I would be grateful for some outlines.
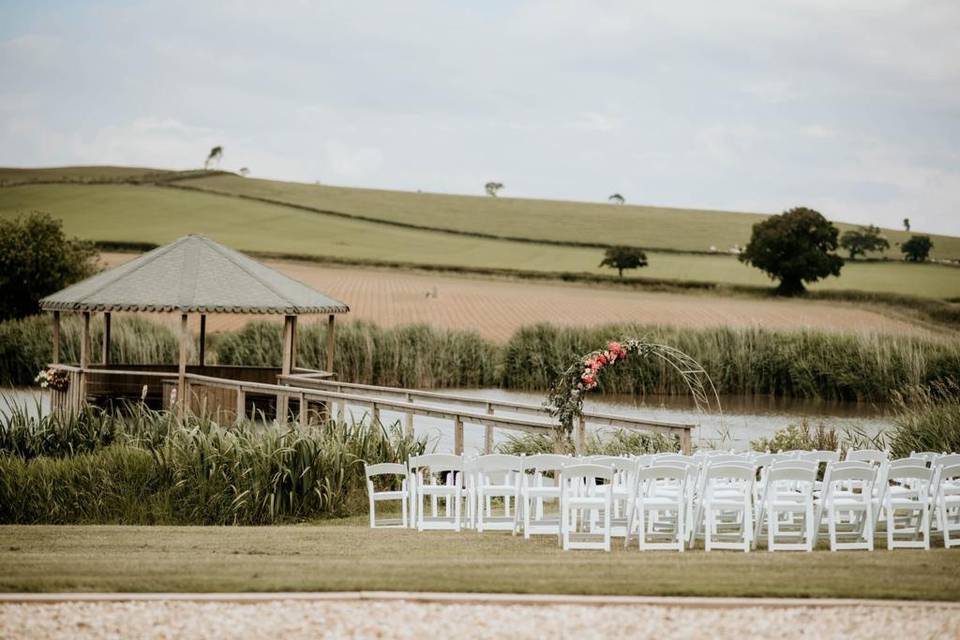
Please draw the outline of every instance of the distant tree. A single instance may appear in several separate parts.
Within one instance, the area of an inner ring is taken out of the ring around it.
[[[927,260],[930,252],[933,247],[933,243],[929,236],[923,235],[914,235],[901,245],[901,250],[904,255],[906,260],[912,262],[923,262]]]
[[[491,181],[485,184],[484,187],[486,192],[489,196],[496,197],[498,192],[504,188],[504,184],[499,182]]]
[[[599,265],[601,267],[606,267],[617,268],[620,278],[622,278],[624,269],[634,269],[647,266],[648,262],[645,253],[639,248],[627,246],[617,246],[606,249],[604,258]]]
[[[782,295],[795,295],[805,292],[804,282],[810,283],[826,277],[839,275],[843,262],[842,258],[836,254],[838,229],[817,211],[802,207],[792,209],[780,215],[771,217],[754,225],[750,242],[739,256],[739,260],[762,270],[773,279],[779,279],[778,293]]]
[[[213,160],[217,160],[218,166],[223,154],[223,147],[218,145],[212,148],[209,153],[204,165],[204,169],[208,169],[210,164]]]
[[[911,228],[909,218],[904,218],[903,220],[903,224],[905,231],[909,232]]]
[[[882,251],[889,248],[889,243],[885,237],[881,234],[881,230],[875,226],[871,225],[854,230],[849,230],[843,233],[840,239],[840,245],[849,252],[850,257],[853,261],[859,255],[866,255],[866,253]]]
[[[241,176],[245,177],[249,175],[250,171],[247,167],[241,167],[238,172]]]
[[[618,193],[614,193],[608,197],[608,201],[612,203],[621,205],[625,203],[625,199],[622,195]]]
[[[0,320],[25,317],[39,312],[39,299],[92,274],[95,269],[94,259],[97,253],[92,243],[66,237],[62,229],[62,222],[45,213],[35,211],[10,219],[0,219]]]

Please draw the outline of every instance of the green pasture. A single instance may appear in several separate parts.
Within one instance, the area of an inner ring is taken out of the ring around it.
[[[29,526],[0,526],[0,591],[40,591],[185,592],[385,590],[640,595],[877,598],[951,600],[960,599],[960,549],[833,552],[710,552],[642,552],[615,544],[612,552],[560,551],[555,538],[544,536],[528,540],[505,533],[431,532],[367,528],[364,517],[302,525],[258,527]]]
[[[742,246],[749,241],[752,225],[766,218],[765,214],[629,205],[614,205],[603,202],[580,202],[481,196],[469,196],[337,187],[246,178],[233,175],[221,175],[181,181],[177,184],[219,192],[262,198],[393,222],[463,232],[489,234],[501,237],[524,238],[577,243],[624,244],[658,249],[706,252],[715,247],[722,252],[736,244]],[[933,235],[935,258],[960,258],[960,238]],[[885,229],[884,233],[892,245],[886,255],[899,260],[901,254],[896,244],[911,237],[906,231]],[[837,223],[842,232],[857,225]],[[804,203],[784,203],[785,208]]]
[[[279,205],[195,191],[148,185],[104,185],[44,184],[0,188],[0,217],[34,209],[44,210],[64,220],[66,232],[93,240],[165,243],[187,233],[201,233],[241,250],[472,268],[501,268],[556,272],[611,273],[598,267],[602,250],[488,239],[406,228],[321,214]],[[897,262],[865,263],[847,263],[840,278],[831,278],[813,287],[899,293],[939,298],[960,296],[960,269],[932,264],[910,265]],[[650,266],[627,275],[632,276],[763,286],[772,284],[760,271],[742,264],[730,256],[650,252]],[[544,225],[546,229],[564,225]]]

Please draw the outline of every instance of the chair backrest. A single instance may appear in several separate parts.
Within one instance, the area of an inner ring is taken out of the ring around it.
[[[949,465],[939,468],[939,480],[942,485],[946,481],[951,481],[960,479],[960,463]]]
[[[527,471],[539,472],[558,471],[564,467],[573,464],[573,458],[564,455],[554,454],[537,454],[524,457],[523,462],[524,469]]]
[[[655,454],[653,457],[652,464],[659,464],[663,462],[691,462],[693,461],[692,457],[681,454]]]
[[[870,484],[874,481],[877,472],[875,467],[871,463],[859,461],[846,461],[832,464],[828,466],[829,478],[830,483],[855,481]]]
[[[934,470],[924,466],[915,465],[911,466],[906,465],[898,467],[894,467],[892,463],[887,476],[888,481],[913,480],[922,480],[928,485],[934,474]]]
[[[892,475],[897,470],[911,468],[928,468],[925,460],[918,458],[903,458],[890,461],[887,468],[888,470],[888,476]]]
[[[767,470],[767,483],[773,483],[784,481],[799,481],[811,483],[815,481],[818,469],[818,462],[810,460],[788,460],[773,464]]]
[[[960,454],[944,454],[937,457],[933,462],[933,466],[938,467],[946,467],[960,464]]]
[[[614,470],[610,467],[588,463],[581,463],[567,466],[561,470],[561,477],[564,481],[576,479],[600,479],[608,482],[612,481]]]
[[[462,456],[451,454],[425,454],[425,455],[410,457],[409,464],[411,470],[428,469],[430,473],[438,473],[448,471],[463,471],[464,467],[464,460]]]
[[[653,481],[662,480],[669,480],[684,481],[687,477],[687,469],[685,465],[660,464],[660,465],[642,468],[637,471],[637,476],[639,480],[644,481],[649,480]]]
[[[710,467],[717,465],[745,463],[753,464],[753,463],[750,457],[744,454],[720,454],[722,455],[709,456],[705,461]]]
[[[932,463],[943,454],[940,452],[936,452],[926,451],[924,452],[911,452],[909,457],[924,460],[928,464]]]
[[[382,475],[400,475],[405,477],[409,474],[406,466],[400,463],[379,463],[372,465],[365,465],[365,474],[368,479],[375,476]]]
[[[836,451],[816,450],[805,452],[798,456],[798,460],[814,461],[818,463],[825,463],[838,462],[840,457],[840,453]]]
[[[708,481],[721,479],[753,481],[755,477],[755,468],[751,463],[731,462],[726,463],[712,464],[707,468],[706,477]]]
[[[654,459],[654,455],[638,455],[633,457],[633,459],[637,465],[638,468],[642,468],[647,467],[651,465]]]
[[[889,459],[889,454],[885,451],[874,449],[867,449],[859,450],[849,449],[846,454],[845,461],[852,462],[850,461],[868,462],[874,464],[879,464]]]
[[[488,454],[480,456],[471,462],[472,469],[485,473],[494,472],[522,472],[524,467],[524,458],[516,455],[500,454]]]

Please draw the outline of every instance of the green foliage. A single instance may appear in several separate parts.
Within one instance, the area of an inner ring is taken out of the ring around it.
[[[895,457],[905,457],[915,451],[960,452],[960,385],[955,378],[926,386],[915,386],[894,394],[895,413],[893,419],[895,427],[887,436],[887,444]]]
[[[833,252],[837,249],[838,229],[815,210],[800,207],[792,209],[778,216],[773,216],[753,226],[751,240],[738,259],[767,273],[771,278],[780,280],[778,292],[785,295],[793,295],[804,292],[803,282],[811,283],[829,276],[839,276],[843,260]]]
[[[679,438],[621,429],[590,433],[585,440],[585,455],[639,455],[664,452],[678,452],[680,448]],[[570,437],[557,431],[550,433],[525,433],[518,435],[510,435],[496,447],[497,453],[533,455],[548,453],[575,454],[575,446]]]
[[[28,417],[24,409],[17,418],[0,420],[0,523],[265,524],[321,516],[337,516],[363,512],[367,505],[362,464],[402,460],[425,451],[425,441],[405,437],[398,423],[385,427],[378,424],[333,422],[305,429],[295,426],[267,426],[247,423],[225,430],[204,416],[190,416],[182,423],[169,413],[138,409],[126,416],[91,409],[71,419]]]
[[[634,269],[647,266],[648,265],[646,254],[640,249],[636,247],[624,246],[616,246],[606,249],[604,259],[600,262],[599,267],[609,267],[617,269],[620,278],[622,278],[624,269]]]
[[[835,429],[828,427],[820,422],[812,429],[807,419],[803,419],[799,424],[792,424],[775,432],[770,438],[761,438],[751,441],[751,447],[757,451],[767,451],[774,452],[796,450],[811,450],[830,451],[837,450],[841,445],[840,438]]]
[[[924,262],[928,259],[929,254],[933,247],[933,243],[930,237],[925,235],[913,235],[901,245],[901,250],[906,260],[910,262]]]
[[[812,331],[771,331],[756,327],[695,329],[642,325],[614,325],[592,328],[539,325],[518,330],[503,348],[499,380],[502,387],[528,391],[548,390],[576,358],[610,342],[628,336],[676,347],[702,364],[722,394],[752,394],[793,397],[886,402],[893,391],[907,385],[926,384],[949,377],[960,377],[960,346],[956,342],[901,336],[827,333]],[[597,393],[642,395],[658,394],[679,395],[688,393],[686,382],[659,358],[629,358],[599,375]]]
[[[0,218],[0,320],[24,317],[38,312],[40,299],[92,274],[94,270],[93,260],[97,253],[92,243],[66,237],[62,228],[62,222],[45,213],[34,211],[28,214],[11,219]]]
[[[851,259],[855,259],[859,255],[865,255],[866,253],[884,251],[890,247],[889,243],[886,238],[882,235],[880,228],[872,225],[857,229],[845,231],[840,238],[840,245],[848,251]]]

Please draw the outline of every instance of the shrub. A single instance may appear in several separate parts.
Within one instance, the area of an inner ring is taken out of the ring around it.
[[[960,384],[954,379],[925,386],[916,386],[894,394],[895,413],[893,419],[895,426],[887,436],[886,441],[894,457],[906,457],[915,451],[960,452]]]
[[[665,452],[676,452],[680,450],[679,438],[620,429],[591,433],[586,437],[584,455],[638,455]],[[519,435],[511,435],[496,447],[498,453],[531,455],[549,453],[573,454],[576,450],[573,441],[567,436],[556,433],[526,433]]]
[[[751,446],[754,450],[776,452],[794,450],[808,450],[833,451],[841,447],[841,443],[836,431],[819,422],[812,430],[808,421],[804,419],[798,424],[792,424],[783,429],[776,431],[771,438],[761,438],[751,441]]]

